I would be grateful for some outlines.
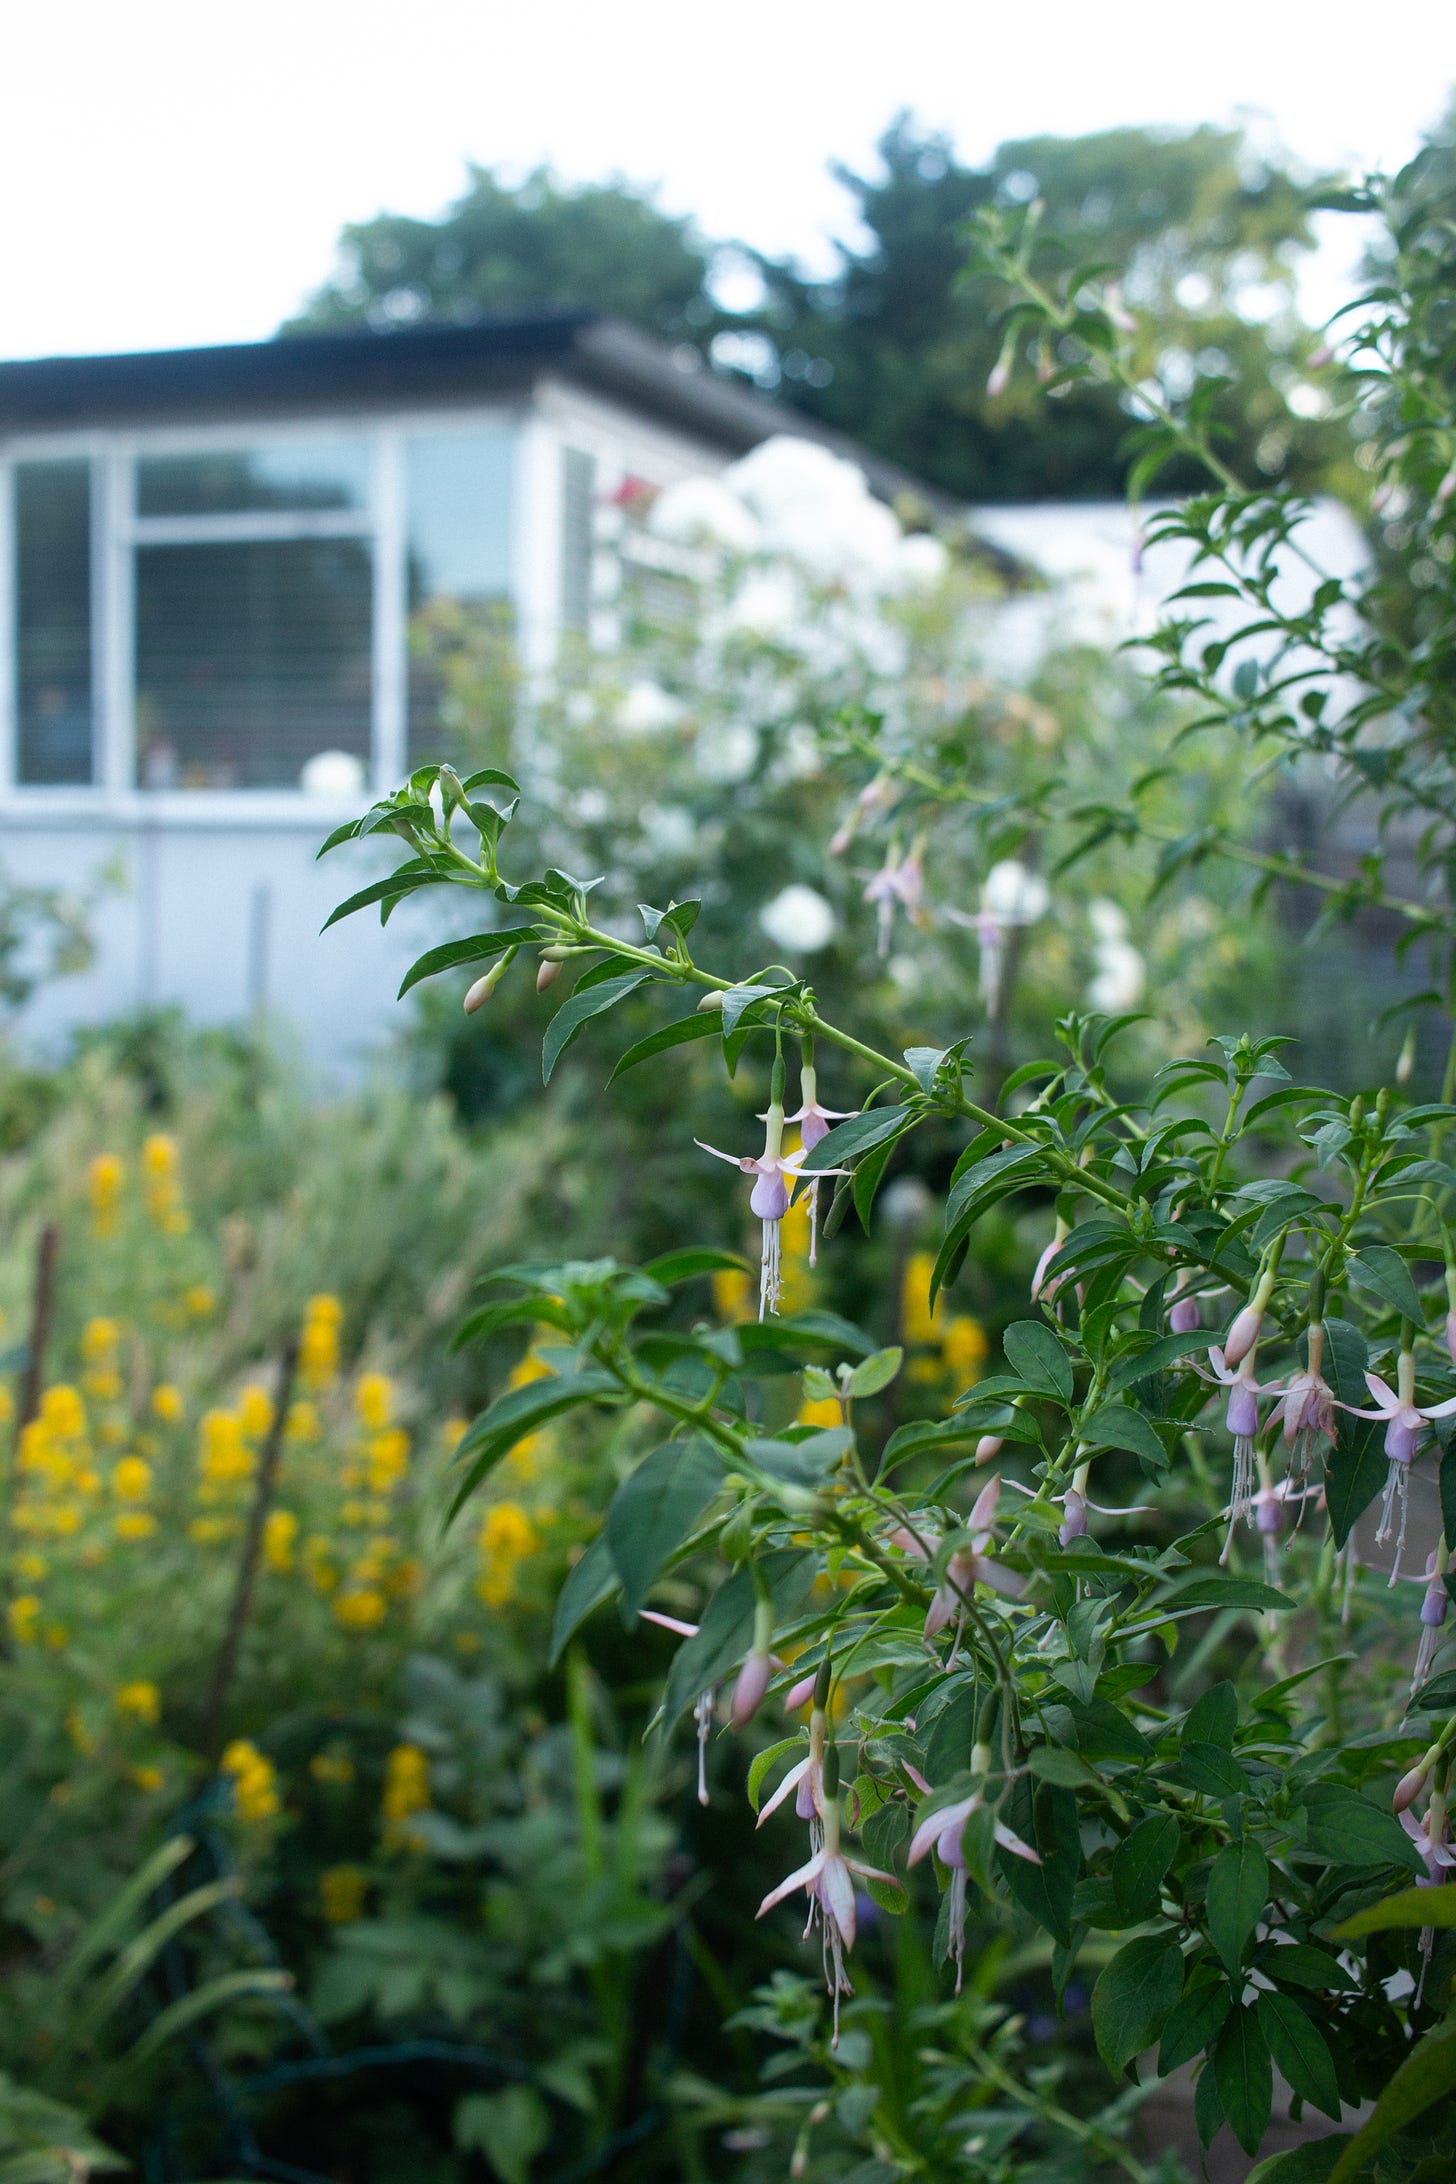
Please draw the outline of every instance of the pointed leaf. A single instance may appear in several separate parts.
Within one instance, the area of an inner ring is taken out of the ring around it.
[[[812,1151],[803,1164],[801,1172],[806,1174],[843,1165],[846,1160],[886,1141],[898,1138],[919,1119],[918,1112],[906,1105],[872,1109],[835,1126]]]
[[[1227,1982],[1219,1978],[1190,1989],[1170,2015],[1165,2026],[1158,2055],[1158,2075],[1164,2076],[1190,2062],[1214,2042],[1232,2006],[1233,1996]]]
[[[1002,1337],[1006,1358],[1020,1379],[1036,1390],[1054,1395],[1065,1402],[1070,1401],[1073,1391],[1073,1375],[1071,1363],[1062,1344],[1047,1326],[1037,1321],[1020,1321],[1009,1326]]]
[[[566,1577],[556,1602],[550,1642],[549,1665],[554,1667],[569,1640],[587,1617],[619,1589],[618,1573],[603,1530],[588,1546]]]
[[[1338,2122],[1341,2108],[1338,2078],[1334,2059],[1324,2038],[1305,2011],[1294,2000],[1276,1992],[1261,1992],[1256,2003],[1259,2022],[1274,2063],[1295,2093]]]
[[[681,1045],[716,1035],[720,1029],[715,1015],[695,1013],[665,1026],[638,1041],[619,1058],[609,1078],[609,1083],[628,1070],[660,1053]]]
[[[1391,1246],[1372,1244],[1351,1255],[1347,1261],[1347,1272],[1351,1282],[1368,1293],[1376,1295],[1419,1328],[1424,1326],[1424,1310],[1404,1257]]]
[[[1272,2107],[1272,2071],[1269,2052],[1255,2009],[1237,2003],[1230,2012],[1216,2043],[1213,2067],[1220,2099],[1229,2125],[1246,2155],[1254,2156],[1269,2124]]]
[[[468,964],[486,961],[538,938],[538,928],[528,925],[496,930],[444,943],[426,952],[410,968],[400,985],[397,998],[401,998],[417,984],[442,972]]]
[[[1183,1959],[1175,1941],[1150,1935],[1126,1943],[1104,1968],[1094,1987],[1091,2006],[1094,2031],[1099,2051],[1112,2077],[1119,2076],[1127,2064],[1157,2040],[1182,1991]]]
[[[1241,1841],[1230,1844],[1214,1859],[1207,1886],[1208,1932],[1229,1973],[1238,1972],[1244,1952],[1267,1902],[1269,1883],[1268,1860],[1259,1845],[1246,1835]]]
[[[1113,1857],[1111,1871],[1114,1895],[1119,1909],[1130,1917],[1145,1917],[1156,1909],[1161,1885],[1176,1855],[1180,1839],[1179,1823],[1172,1814],[1155,1814],[1142,1820],[1119,1846]]]
[[[1352,1417],[1346,1408],[1336,1409],[1336,1443],[1325,1459],[1326,1497],[1331,1527],[1337,1548],[1343,1546],[1355,1522],[1383,1488],[1387,1468],[1380,1423]],[[1324,1322],[1326,1337],[1325,1376],[1339,1404],[1369,1407],[1370,1400],[1364,1379],[1369,1353],[1362,1333],[1346,1321],[1330,1318]]]
[[[605,1530],[609,1550],[622,1584],[624,1607],[635,1616],[664,1563],[691,1533],[699,1517],[723,1486],[723,1463],[705,1440],[695,1438],[669,1443],[651,1452],[619,1487],[608,1509]]]
[[[636,970],[604,981],[574,993],[550,1021],[543,1042],[543,1083],[548,1082],[558,1059],[588,1021],[612,1008],[647,981],[653,974],[644,970]]]

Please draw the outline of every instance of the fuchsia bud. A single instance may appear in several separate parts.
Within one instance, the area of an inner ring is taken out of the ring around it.
[[[537,994],[543,993],[553,984],[560,974],[561,962],[548,957],[543,959],[539,965],[536,982]]]
[[[465,995],[463,1004],[464,1012],[468,1015],[476,1013],[491,996],[507,965],[508,958],[502,958],[495,966],[472,984]]]
[[[1254,1348],[1260,1338],[1264,1317],[1275,1283],[1277,1271],[1276,1267],[1267,1267],[1260,1275],[1249,1300],[1236,1316],[1223,1345],[1224,1358],[1229,1367],[1237,1367]]]
[[[767,1651],[756,1649],[750,1652],[739,1673],[732,1698],[730,1716],[733,1728],[741,1731],[752,1721],[763,1701],[773,1674],[773,1659]]]
[[[988,376],[985,389],[987,398],[994,401],[1000,398],[1008,389],[1011,378],[1011,367],[1009,359],[1004,353]]]
[[[1065,1548],[1072,1538],[1085,1536],[1088,1530],[1087,1511],[1088,1505],[1084,1495],[1072,1486],[1067,1491],[1063,1499],[1064,1517],[1059,1529],[1060,1544]]]
[[[1408,1809],[1424,1789],[1429,1778],[1432,1754],[1428,1753],[1400,1779],[1393,1794],[1392,1807],[1394,1813],[1399,1814]]]
[[[1453,1363],[1456,1364],[1456,1310],[1448,1311],[1445,1323],[1445,1338],[1448,1351]]]
[[[786,1712],[794,1712],[809,1704],[813,1697],[818,1672],[817,1669],[798,1681],[784,1694],[783,1704]]]
[[[1190,1296],[1179,1296],[1172,1304],[1169,1311],[1169,1324],[1171,1332],[1181,1335],[1197,1331],[1203,1323],[1198,1298]]]
[[[1000,1453],[1004,1445],[1004,1437],[993,1435],[983,1435],[978,1440],[974,1454],[974,1464],[981,1465],[994,1460]]]

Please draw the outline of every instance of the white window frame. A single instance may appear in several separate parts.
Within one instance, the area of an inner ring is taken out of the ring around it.
[[[0,811],[8,822],[68,820],[316,826],[330,815],[330,802],[296,789],[142,789],[135,778],[135,550],[148,543],[327,537],[360,537],[372,548],[372,704],[367,786],[377,797],[399,784],[407,754],[407,689],[405,443],[410,438],[508,426],[513,430],[509,525],[509,595],[523,636],[535,650],[559,613],[559,573],[546,571],[535,510],[543,499],[542,469],[560,452],[542,445],[542,422],[527,403],[505,402],[397,410],[233,417],[220,424],[18,434],[0,444]],[[85,458],[92,462],[92,686],[95,750],[92,783],[45,786],[17,782],[18,715],[15,670],[13,467],[17,462]],[[369,458],[365,505],[360,511],[263,511],[213,516],[143,517],[136,514],[136,463],[154,455],[202,454],[335,438],[364,440]]]

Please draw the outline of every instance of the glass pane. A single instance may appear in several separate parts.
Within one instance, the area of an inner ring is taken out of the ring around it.
[[[585,635],[590,619],[592,569],[595,541],[595,461],[589,454],[569,448],[564,452],[562,479],[562,626],[569,631]]]
[[[15,469],[15,584],[18,722],[17,779],[27,785],[89,784],[93,779],[93,738],[90,551],[91,493],[89,461],[20,462]]]
[[[371,557],[368,545],[348,538],[246,543],[142,546],[136,556],[136,707],[139,780],[147,788],[294,788],[310,760],[327,752],[349,753],[368,764],[371,717]]]
[[[312,441],[288,441],[251,448],[143,458],[137,462],[137,508],[140,516],[208,515],[260,511],[363,511],[368,495],[368,447],[362,439],[335,438]]]
[[[451,686],[469,679],[471,712],[490,711],[490,695],[507,687],[511,631],[511,535],[515,436],[512,427],[504,425],[414,437],[406,442],[407,600],[410,660],[408,711],[411,764],[430,758],[468,756],[452,723]]]

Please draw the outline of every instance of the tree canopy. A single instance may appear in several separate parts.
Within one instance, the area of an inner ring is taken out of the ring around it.
[[[952,493],[971,499],[1116,496],[1125,486],[1129,419],[1113,390],[1075,387],[1047,405],[1019,378],[1003,393],[988,392],[1002,347],[997,284],[967,273],[966,223],[985,205],[1041,202],[1049,259],[1093,260],[1124,268],[1123,293],[1143,321],[1142,360],[1178,393],[1194,378],[1228,381],[1213,403],[1232,460],[1247,474],[1315,484],[1338,446],[1332,426],[1294,413],[1284,398],[1313,339],[1295,308],[1297,259],[1311,245],[1308,190],[1285,164],[1252,151],[1239,129],[1119,129],[1076,138],[1038,137],[1005,144],[980,168],[959,163],[949,142],[902,114],[880,139],[878,172],[835,169],[851,200],[860,239],[838,241],[836,268],[825,278],[741,245],[713,244],[625,179],[571,186],[541,168],[514,187],[483,166],[439,221],[384,214],[344,230],[339,269],[284,332],[463,320],[536,306],[579,304],[610,311],[659,336],[695,342],[714,369],[737,373]],[[715,293],[715,276],[729,254],[755,267],[762,293],[750,309],[730,311]]]

